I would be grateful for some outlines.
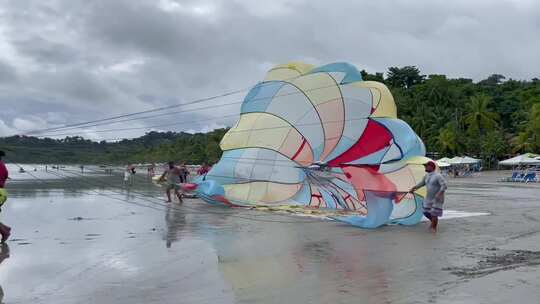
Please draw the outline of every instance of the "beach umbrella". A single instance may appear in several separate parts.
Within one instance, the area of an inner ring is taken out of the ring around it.
[[[452,158],[447,162],[452,165],[469,164],[475,164],[480,162],[481,160],[466,156],[461,157],[455,156],[457,157]]]
[[[451,166],[452,165],[444,161],[438,160],[437,159],[436,163],[438,167],[443,168]]]
[[[540,155],[531,153],[524,153],[526,154],[519,155],[503,161],[499,162],[499,165],[513,166],[517,165],[528,164],[535,164],[540,163]]]
[[[540,164],[540,157],[535,157],[537,158],[528,158],[523,160],[522,163],[522,164],[529,165],[535,165]]]

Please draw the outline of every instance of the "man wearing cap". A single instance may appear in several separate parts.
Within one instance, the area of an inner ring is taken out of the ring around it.
[[[447,188],[446,182],[443,176],[438,172],[436,172],[436,165],[434,161],[429,161],[423,165],[427,173],[418,184],[410,189],[411,193],[424,186],[427,188],[427,194],[424,199],[423,210],[424,215],[431,221],[430,229],[434,232],[437,232],[438,217],[442,216],[444,199],[444,193]]]
[[[2,160],[2,159],[5,155],[4,151],[0,151],[0,207],[4,204],[7,199],[7,193],[5,189],[4,190],[5,181],[9,178],[8,171],[5,165]],[[8,226],[0,222],[1,243],[5,243],[5,242],[9,237],[11,232],[11,228]]]

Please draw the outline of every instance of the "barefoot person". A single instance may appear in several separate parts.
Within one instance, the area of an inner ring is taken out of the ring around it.
[[[5,183],[9,176],[8,171],[5,165],[2,160],[2,159],[5,155],[4,151],[0,151],[0,209],[7,199],[7,193],[5,189],[4,190]],[[11,230],[12,229],[8,226],[0,222],[1,243],[5,243],[5,241],[9,238]]]
[[[437,231],[438,217],[442,216],[443,211],[444,195],[447,188],[446,182],[444,178],[440,173],[436,172],[436,165],[432,160],[424,164],[427,173],[417,185],[411,188],[409,192],[412,192],[426,185],[427,189],[427,194],[424,200],[423,207],[423,214],[429,219],[431,223],[430,227],[431,231],[435,232]]]
[[[174,189],[176,195],[180,203],[184,203],[183,202],[181,195],[179,191],[181,189],[179,184],[181,180],[181,169],[175,166],[173,161],[168,162],[168,169],[164,172],[160,178],[162,181],[167,175],[167,186],[166,188],[167,202],[171,202],[171,197],[170,190]]]

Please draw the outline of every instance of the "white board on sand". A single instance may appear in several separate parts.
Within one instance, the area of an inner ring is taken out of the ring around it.
[[[490,215],[490,213],[484,212],[470,212],[455,210],[444,210],[443,212],[443,216],[440,218],[443,219],[462,218],[466,217],[483,216]],[[428,221],[428,219],[424,217],[423,217],[422,221]]]

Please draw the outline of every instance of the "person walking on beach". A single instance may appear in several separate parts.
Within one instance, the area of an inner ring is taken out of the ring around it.
[[[0,209],[7,199],[7,193],[5,189],[4,188],[6,180],[9,178],[9,174],[7,168],[2,160],[2,159],[5,155],[5,151],[0,151]],[[11,233],[11,227],[8,226],[0,222],[1,243],[5,243],[5,242],[9,237]]]
[[[147,173],[148,177],[153,177],[155,174],[155,163],[151,163],[148,167],[147,169]]]
[[[446,182],[443,176],[438,172],[436,172],[436,164],[432,161],[428,161],[424,166],[427,173],[419,183],[410,189],[410,194],[423,186],[427,186],[427,196],[424,198],[423,209],[424,216],[429,219],[431,223],[430,228],[431,232],[437,232],[438,218],[442,216],[443,212],[444,195],[447,188]]]
[[[174,189],[175,194],[178,199],[180,203],[183,203],[182,197],[180,191],[179,193],[180,188],[181,176],[182,173],[180,168],[176,166],[172,160],[168,164],[168,169],[161,175],[160,179],[162,182],[167,175],[167,186],[166,188],[167,202],[171,202],[171,196],[170,191]]]

